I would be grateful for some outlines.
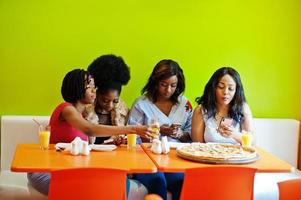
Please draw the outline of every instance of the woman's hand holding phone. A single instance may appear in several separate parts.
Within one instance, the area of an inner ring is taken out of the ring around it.
[[[220,124],[218,128],[218,132],[223,136],[225,137],[229,137],[234,133],[234,129],[232,125],[233,123],[233,119],[229,118],[222,118],[220,122]]]
[[[171,127],[175,130],[179,129],[179,127],[180,129],[182,125],[179,123],[173,123],[169,126]]]
[[[179,123],[175,123],[171,124],[163,124],[160,128],[160,132],[165,135],[170,136],[168,137],[178,138],[179,135],[182,135],[181,124]]]
[[[173,132],[173,128],[171,128],[169,124],[163,124],[162,126],[161,124],[160,130],[161,134],[168,136],[170,136]]]
[[[228,127],[232,126],[233,120],[234,119],[228,118],[222,118],[220,124],[220,126],[224,127]]]
[[[179,139],[177,138],[180,138],[183,134],[183,132],[181,128],[182,125],[179,123],[174,123],[169,126],[173,129],[173,135],[172,133],[171,137]]]

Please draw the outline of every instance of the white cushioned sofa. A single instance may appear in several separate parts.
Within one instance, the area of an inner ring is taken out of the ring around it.
[[[34,123],[33,118],[34,118],[42,124],[48,124],[50,116],[1,116],[1,160],[0,183],[0,199],[4,199],[8,200],[12,199],[45,199],[45,197],[41,194],[32,190],[33,192],[30,197],[29,194],[27,184],[27,178],[26,173],[16,173],[10,171],[10,167],[13,157],[16,145],[19,143],[38,143],[38,124]]]
[[[254,200],[278,200],[278,189],[277,182],[290,179],[297,178],[301,178],[301,174],[299,170],[297,170],[298,159],[299,133],[300,125],[299,121],[291,119],[281,119],[259,118],[254,118],[254,133],[256,140],[256,145],[263,148],[269,152],[275,155],[295,167],[295,172],[291,173],[257,173],[255,177],[254,194]]]

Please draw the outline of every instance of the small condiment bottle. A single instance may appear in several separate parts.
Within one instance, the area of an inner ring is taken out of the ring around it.
[[[162,153],[164,154],[168,154],[170,150],[170,148],[167,138],[167,136],[163,136],[161,139]]]
[[[162,153],[162,149],[161,142],[159,139],[153,139],[151,149],[152,152],[156,154],[161,154]]]
[[[90,154],[90,150],[88,144],[88,142],[83,142],[81,153],[82,155],[86,155],[86,156]]]
[[[71,149],[70,153],[73,155],[78,155],[80,152],[76,142],[71,142]]]

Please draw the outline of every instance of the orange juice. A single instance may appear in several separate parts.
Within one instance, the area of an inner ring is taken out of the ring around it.
[[[127,134],[127,144],[128,148],[135,148],[136,147],[136,143],[137,135],[135,134]]]
[[[152,127],[152,129],[154,132],[153,134],[152,132],[152,137],[155,138],[159,138],[160,133],[159,132],[160,128],[158,127]]]
[[[41,148],[44,150],[49,148],[50,132],[49,130],[43,130],[45,131],[40,131],[39,134],[39,139]]]
[[[157,139],[159,138],[160,132],[159,134],[160,128],[160,124],[159,126],[158,118],[155,116],[153,116],[150,120],[150,122],[148,124],[150,125],[153,132],[151,134],[152,139],[156,138]]]
[[[242,137],[242,146],[245,147],[251,147],[252,145],[252,135],[251,133],[243,132]]]

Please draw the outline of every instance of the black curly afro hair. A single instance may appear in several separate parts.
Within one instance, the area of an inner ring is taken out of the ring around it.
[[[130,72],[129,68],[124,61],[122,57],[113,55],[111,54],[107,54],[109,55],[103,55],[94,60],[88,67],[88,71],[94,78],[95,84],[98,89],[99,92],[104,92],[110,89],[115,89],[119,91],[120,94],[121,90],[121,85],[126,85],[130,79]]]

